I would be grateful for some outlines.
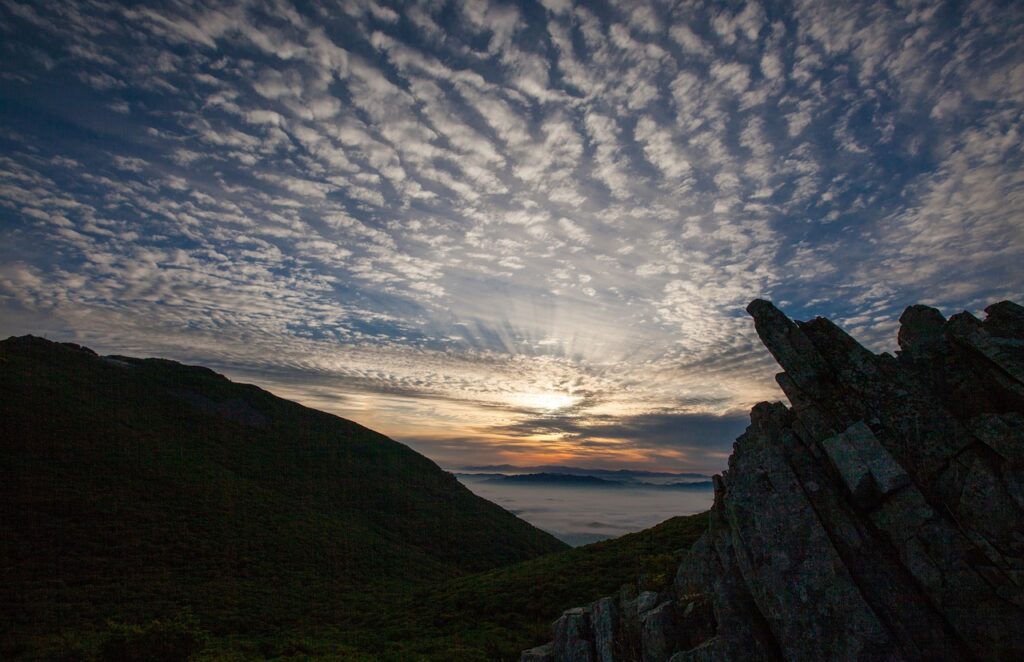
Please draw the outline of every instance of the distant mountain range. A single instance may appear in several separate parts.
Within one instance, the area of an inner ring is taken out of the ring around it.
[[[696,491],[713,489],[710,476],[698,473],[677,473],[622,469],[617,470],[597,469],[555,465],[524,466],[502,465],[483,465],[463,467],[455,472],[456,477],[468,484],[482,484],[516,486],[595,488],[673,489]]]
[[[638,482],[654,484],[670,482],[711,481],[710,475],[698,473],[684,473],[658,472],[624,469],[613,470],[605,469],[592,469],[579,467],[554,465],[520,466],[505,464],[498,465],[482,465],[461,467],[455,470],[456,474],[464,475],[489,473],[497,476],[503,475],[547,474],[589,476],[619,482]]]
[[[506,475],[500,474],[484,474],[485,478],[482,482],[489,484],[495,484],[531,486],[566,487],[580,487],[610,489],[633,488],[657,489],[708,490],[713,489],[713,484],[710,480],[702,481],[686,481],[666,483],[653,483],[636,480],[613,480],[590,475],[582,475],[543,472],[535,473]],[[470,478],[477,476],[463,474],[459,477]]]

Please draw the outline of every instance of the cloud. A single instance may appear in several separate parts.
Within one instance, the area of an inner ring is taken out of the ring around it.
[[[643,448],[674,448],[728,450],[737,436],[747,427],[748,419],[745,412],[726,415],[702,414],[683,414],[672,412],[654,412],[626,416],[589,418],[575,414],[550,415],[521,420],[504,428],[505,431],[525,436],[557,432],[595,443],[610,442],[619,442]]]
[[[271,13],[248,5],[218,8],[31,5],[13,0],[0,5],[6,53],[0,68],[8,101],[0,111],[0,309],[11,334],[42,330],[108,351],[166,356],[215,366],[423,445],[439,456],[587,458],[592,462],[721,467],[739,415],[760,399],[779,398],[771,363],[741,309],[752,297],[770,296],[798,317],[829,314],[876,348],[891,348],[901,307],[920,300],[953,311],[1021,295],[1021,114],[1024,110],[1024,75],[1014,32],[1022,9],[981,2],[963,8],[929,4],[898,11],[884,3],[802,2],[768,11],[761,3],[593,4],[548,1],[534,8],[504,2],[416,3],[348,2],[337,17],[281,1]],[[52,103],[51,89],[67,89],[74,106]]]
[[[673,41],[679,44],[686,53],[702,56],[710,55],[711,51],[702,38],[684,23],[676,23],[670,28],[669,33]]]

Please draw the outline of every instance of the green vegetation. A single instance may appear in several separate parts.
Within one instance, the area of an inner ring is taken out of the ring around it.
[[[114,660],[155,659],[151,656],[132,657],[124,651],[181,651],[200,642],[203,646],[193,657],[198,660],[285,659],[381,660],[392,662],[412,660],[477,661],[518,660],[519,651],[550,639],[552,622],[565,608],[582,605],[640,580],[640,590],[663,590],[671,581],[679,560],[677,552],[690,546],[707,528],[707,513],[673,518],[645,531],[446,581],[416,582],[348,595],[346,604],[359,606],[330,624],[298,618],[288,627],[263,631],[247,629],[235,634],[211,637],[190,613],[140,624],[111,622],[98,630],[84,629],[40,636],[16,649],[11,641],[1,653],[53,660]],[[164,654],[164,660],[186,659]],[[269,610],[280,608],[272,602],[264,607]]]
[[[394,660],[407,659],[518,660],[519,651],[551,639],[551,624],[566,608],[583,605],[605,595],[617,594],[623,584],[638,585],[640,590],[663,590],[671,583],[683,552],[708,528],[707,513],[672,518],[650,529],[443,583],[427,585],[387,607],[393,610],[389,645],[374,645],[373,638],[380,634],[371,630],[358,640],[361,647]]]
[[[154,662],[175,662],[195,656],[203,649],[207,636],[191,613],[187,611],[173,619],[153,621],[143,625],[135,625],[111,623],[110,630],[100,646],[98,655],[101,659],[111,662],[126,662],[145,659]]]
[[[472,493],[433,463],[404,446],[359,425],[285,401],[252,386],[234,384],[211,371],[161,360],[105,359],[78,347],[21,337],[0,344],[0,658],[128,660],[147,650],[146,659],[241,659],[264,658],[514,660],[520,649],[547,638],[551,620],[567,607],[588,602],[643,574],[651,586],[666,583],[676,563],[672,551],[689,545],[706,525],[702,517],[676,518],[645,532],[574,550]]]

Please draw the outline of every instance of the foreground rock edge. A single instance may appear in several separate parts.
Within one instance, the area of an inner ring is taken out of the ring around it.
[[[751,412],[751,425],[736,441],[727,472],[715,477],[715,499],[708,530],[681,562],[673,587],[658,595],[624,587],[620,595],[566,611],[554,624],[554,641],[522,653],[523,662],[786,660],[1024,660],[1024,308],[1008,300],[988,306],[984,322],[965,311],[946,320],[934,307],[911,306],[902,314],[897,356],[872,354],[826,318],[794,322],[769,302],[758,299],[747,306],[760,338],[784,370],[776,379],[792,404],[760,403]]]

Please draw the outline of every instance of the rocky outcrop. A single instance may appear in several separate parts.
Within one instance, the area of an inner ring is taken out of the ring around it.
[[[935,308],[910,306],[901,317],[898,356],[872,354],[826,318],[794,323],[768,301],[757,300],[748,307],[761,340],[784,369],[776,378],[792,406],[763,402],[752,409],[750,426],[737,440],[726,472],[715,478],[715,499],[708,530],[682,561],[673,588],[644,601],[607,598],[561,616],[546,658],[523,659],[686,661],[761,660],[1024,660],[1024,307],[1006,301],[989,306],[984,322],[965,312],[946,320]]]

